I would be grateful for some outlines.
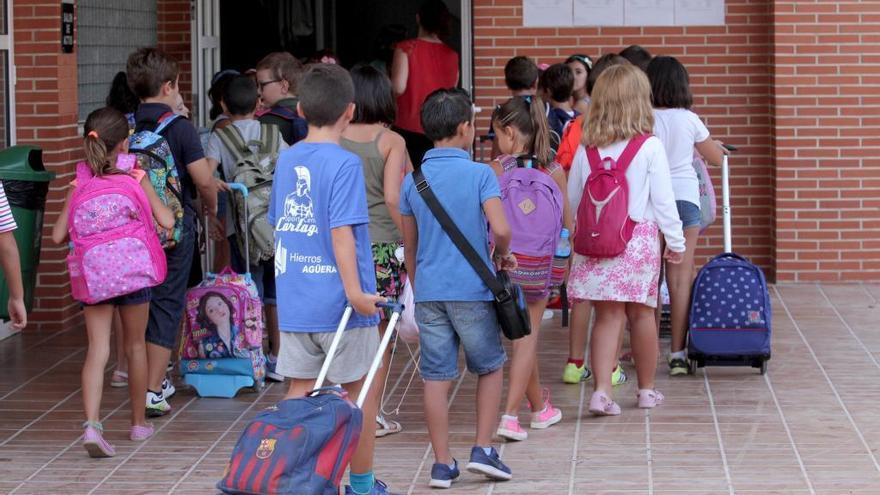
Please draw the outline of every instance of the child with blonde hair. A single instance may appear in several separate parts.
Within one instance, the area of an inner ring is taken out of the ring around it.
[[[636,224],[624,251],[614,257],[594,257],[577,254],[578,232],[575,232],[575,250],[568,288],[571,297],[593,301],[596,319],[590,346],[591,364],[595,377],[589,411],[596,415],[620,415],[620,408],[611,398],[611,375],[617,360],[618,338],[625,319],[629,320],[638,381],[638,407],[651,408],[662,403],[663,395],[654,388],[658,349],[654,310],[656,306],[661,255],[660,248],[660,231],[666,239],[667,247],[663,257],[670,263],[680,263],[685,249],[685,242],[675,202],[665,150],[659,139],[650,135],[654,124],[650,85],[645,74],[632,65],[619,65],[607,69],[597,80],[583,134],[583,145],[577,150],[569,178],[568,189],[572,208],[576,210],[581,201],[591,201],[583,192],[591,171],[608,166],[608,158],[618,162],[614,166],[624,170],[628,189],[628,217]],[[579,218],[576,229],[584,223]]]

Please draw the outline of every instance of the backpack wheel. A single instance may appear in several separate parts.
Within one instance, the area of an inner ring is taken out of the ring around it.
[[[762,360],[760,367],[760,375],[765,375],[767,371],[768,367],[768,361],[766,360]]]
[[[698,362],[695,360],[688,360],[688,374],[691,375],[696,375],[697,370],[698,366]]]

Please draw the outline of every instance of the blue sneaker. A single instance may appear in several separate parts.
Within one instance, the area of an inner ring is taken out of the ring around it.
[[[451,469],[447,464],[441,463],[434,463],[431,472],[431,479],[429,483],[429,487],[447,489],[451,487],[452,483],[460,476],[457,460],[453,459],[453,466]]]
[[[283,382],[285,378],[276,372],[277,360],[271,362],[267,357],[266,362],[266,378],[271,381],[276,382]]]
[[[482,474],[493,480],[505,481],[512,479],[512,471],[500,459],[498,452],[492,447],[488,456],[482,448],[478,446],[473,446],[469,463],[466,467],[467,471],[478,474]]]
[[[372,490],[366,495],[400,495],[388,491],[387,485],[383,482],[377,479],[376,479],[373,486]],[[345,485],[345,495],[357,495],[349,485]]]

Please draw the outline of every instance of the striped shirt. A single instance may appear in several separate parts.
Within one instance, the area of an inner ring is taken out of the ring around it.
[[[3,187],[2,182],[0,182],[0,233],[3,233],[15,230],[17,226],[11,212]]]

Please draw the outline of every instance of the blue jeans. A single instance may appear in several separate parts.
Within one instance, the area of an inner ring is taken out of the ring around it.
[[[420,372],[423,380],[440,381],[450,381],[459,377],[458,356],[459,344],[464,350],[468,371],[480,375],[484,375],[500,369],[506,360],[506,354],[501,343],[500,332],[493,303],[481,301],[434,301],[416,303],[415,316],[419,329],[420,351]]]
[[[686,229],[691,227],[700,226],[702,217],[700,206],[688,201],[676,200],[676,204],[679,216],[682,223],[682,228]]]
[[[163,283],[151,289],[151,301],[146,336],[147,342],[169,349],[174,349],[185,307],[185,299],[194,253],[196,237],[195,218],[188,210],[184,219],[180,242],[172,249],[166,250],[167,270],[167,277]]]

